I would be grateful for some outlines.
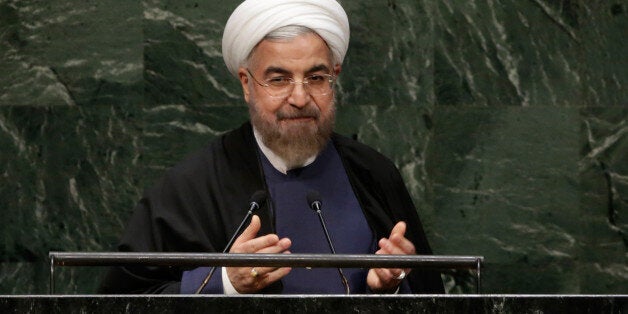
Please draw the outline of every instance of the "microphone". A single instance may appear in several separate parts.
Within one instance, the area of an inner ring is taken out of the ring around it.
[[[332,254],[336,254],[335,250],[332,243],[331,238],[326,227],[326,225],[323,218],[321,209],[322,209],[321,197],[319,192],[314,190],[309,190],[306,197],[310,208],[316,212],[318,216]],[[340,267],[337,268],[343,284],[345,288],[346,294],[350,294],[350,290],[348,282]]]
[[[260,208],[260,204],[264,202],[267,197],[267,193],[262,190],[256,190],[251,197],[249,203],[249,209],[246,215],[221,253],[226,253],[231,247],[236,238],[242,230],[245,224],[252,215],[254,211]],[[195,294],[200,294],[211,278],[216,269],[216,266],[213,266],[210,270],[208,274],[205,278],[202,283],[196,291]]]

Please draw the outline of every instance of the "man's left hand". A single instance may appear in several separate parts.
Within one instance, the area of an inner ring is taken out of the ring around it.
[[[409,274],[410,269],[397,269],[375,268],[369,270],[367,277],[367,283],[370,289],[375,292],[393,292],[399,285],[405,275]],[[401,254],[406,255],[415,254],[415,248],[412,242],[405,238],[406,225],[405,222],[398,222],[392,230],[389,237],[380,239],[378,243],[380,249],[374,254]]]

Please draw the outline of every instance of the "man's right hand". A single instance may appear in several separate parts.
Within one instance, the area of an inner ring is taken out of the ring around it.
[[[291,245],[290,239],[286,238],[281,239],[275,234],[270,234],[260,237],[256,237],[261,227],[260,218],[254,214],[249,225],[235,241],[229,252],[232,253],[290,253],[288,250]],[[290,272],[291,268],[285,267],[281,268],[273,267],[227,267],[226,271],[231,283],[238,293],[254,293],[260,290],[274,282],[279,280]]]

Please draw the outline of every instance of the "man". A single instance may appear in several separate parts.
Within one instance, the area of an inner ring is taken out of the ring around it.
[[[328,228],[338,254],[431,254],[418,217],[398,171],[392,162],[367,146],[333,133],[335,110],[333,85],[339,74],[349,40],[349,26],[346,14],[336,0],[246,0],[235,10],[226,25],[223,37],[223,55],[230,72],[240,80],[252,120],[173,167],[154,188],[147,191],[139,203],[119,247],[121,251],[221,252],[245,215],[249,197],[257,190],[268,191],[269,196],[228,252],[235,253],[329,253],[329,247],[316,215],[309,207],[305,197],[311,189],[320,192]],[[344,293],[345,289],[335,269],[299,269],[264,267],[225,267],[218,270],[202,293]],[[210,269],[203,267],[184,271],[172,268],[127,267],[111,269],[100,290],[107,293],[195,293]],[[352,293],[391,293],[395,292],[442,293],[443,289],[438,273],[406,269],[343,269]]]

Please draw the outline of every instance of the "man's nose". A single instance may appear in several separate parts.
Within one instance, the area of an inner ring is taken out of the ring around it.
[[[306,84],[302,82],[298,81],[294,82],[292,91],[288,100],[291,105],[296,107],[301,108],[307,105],[310,100],[310,94],[306,88]]]

